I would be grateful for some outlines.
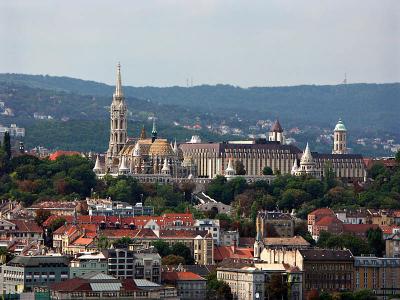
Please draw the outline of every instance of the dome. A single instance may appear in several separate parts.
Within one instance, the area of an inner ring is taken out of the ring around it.
[[[163,156],[173,156],[174,154],[173,150],[171,146],[166,139],[156,139],[153,144],[151,144],[149,151],[149,155],[152,156],[158,156],[162,157]]]
[[[339,120],[335,127],[334,131],[347,131],[347,130],[341,119],[339,119]]]

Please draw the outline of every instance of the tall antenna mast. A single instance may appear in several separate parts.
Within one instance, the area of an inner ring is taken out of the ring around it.
[[[345,73],[344,76],[343,84],[347,84],[347,73]]]

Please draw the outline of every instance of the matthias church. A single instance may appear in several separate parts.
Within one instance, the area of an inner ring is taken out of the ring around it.
[[[204,143],[198,136],[194,136],[190,142],[178,144],[169,142],[165,139],[158,137],[155,118],[153,118],[153,127],[149,138],[143,126],[139,137],[133,138],[127,136],[127,109],[122,87],[120,66],[118,63],[116,85],[110,110],[110,136],[108,150],[105,156],[97,156],[94,172],[100,177],[109,174],[113,176],[126,175],[137,177],[140,181],[149,182],[167,182],[180,179],[211,179],[218,175],[224,175],[229,179],[236,176],[235,169],[237,163],[242,162],[247,175],[243,175],[247,181],[262,180],[266,178],[262,172],[265,167],[270,167],[275,174],[291,174],[297,176],[307,175],[319,178],[326,176],[326,170],[330,170],[336,177],[350,182],[355,181],[363,181],[366,177],[366,169],[362,155],[358,154],[349,154],[347,147],[347,129],[340,118],[333,131],[334,142],[331,154],[312,152],[308,142],[304,151],[293,145],[286,145],[283,128],[277,119],[269,132],[268,139],[258,139],[250,141],[233,141],[214,143]]]

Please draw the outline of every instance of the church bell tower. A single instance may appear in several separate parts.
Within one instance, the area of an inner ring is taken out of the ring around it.
[[[340,118],[339,120],[335,127],[334,132],[334,142],[332,154],[346,154],[347,152],[347,130],[344,124]]]
[[[122,91],[121,72],[121,67],[118,62],[117,69],[116,84],[115,91],[110,109],[110,136],[109,145],[107,153],[107,171],[111,172],[116,171],[113,169],[118,169],[118,155],[122,148],[125,146],[127,138],[127,107],[125,103],[125,99]]]

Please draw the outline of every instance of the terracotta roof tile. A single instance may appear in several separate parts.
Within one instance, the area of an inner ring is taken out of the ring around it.
[[[16,225],[16,231],[21,232],[27,232],[31,233],[32,232],[37,233],[41,233],[43,232],[42,228],[37,225],[35,221],[31,220],[27,220],[23,219],[24,220],[10,220],[10,222]]]
[[[242,248],[230,246],[215,246],[214,249],[214,259],[217,261],[221,261],[226,258],[245,259],[252,259],[254,256],[254,249],[249,247],[250,248]]]
[[[315,210],[308,214],[311,215],[334,215],[334,212],[329,208],[320,208]]]
[[[192,272],[186,272],[188,271],[182,272],[172,271],[162,272],[162,279],[167,283],[171,283],[175,282],[179,280],[184,281],[191,281],[196,280],[196,281],[200,280],[205,281],[206,279]]]
[[[339,223],[337,224],[343,223],[335,216],[326,216],[322,218],[322,219],[315,223],[315,225],[320,226],[327,226],[334,223]]]

